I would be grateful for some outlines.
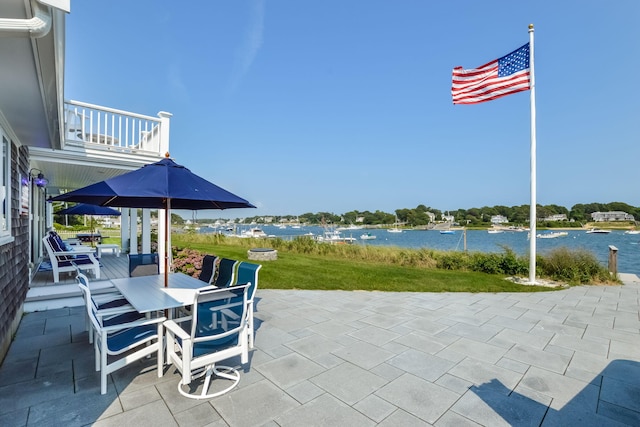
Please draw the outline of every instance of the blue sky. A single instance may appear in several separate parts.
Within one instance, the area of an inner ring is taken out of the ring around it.
[[[194,172],[253,203],[258,209],[198,213],[199,218],[297,214],[324,211],[338,214],[354,210],[387,211],[424,205],[443,210],[500,205],[512,206],[530,203],[530,91],[523,92],[478,105],[452,105],[450,90],[452,67],[474,68],[510,52],[528,41],[527,24],[535,24],[535,65],[537,125],[537,203],[570,207],[577,203],[622,201],[639,207],[640,99],[635,81],[640,64],[637,29],[640,7],[638,0],[535,2],[457,0],[452,2],[362,0],[280,1],[242,0],[180,2],[164,0],[75,0],[67,20],[65,97],[153,116],[160,111],[171,112],[171,157]]]

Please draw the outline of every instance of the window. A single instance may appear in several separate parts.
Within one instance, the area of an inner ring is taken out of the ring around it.
[[[11,229],[11,192],[10,169],[11,165],[10,160],[10,143],[0,128],[1,145],[0,148],[0,243],[2,242],[3,238],[10,237]]]

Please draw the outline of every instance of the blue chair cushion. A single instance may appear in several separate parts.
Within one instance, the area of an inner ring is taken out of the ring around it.
[[[132,322],[144,318],[143,314],[136,312],[128,312],[113,317],[108,319],[103,319],[103,326],[108,326]]]
[[[110,352],[116,353],[121,351],[126,348],[143,340],[157,335],[157,325],[145,325],[143,326],[138,326],[120,331],[108,336],[107,341],[107,346]]]

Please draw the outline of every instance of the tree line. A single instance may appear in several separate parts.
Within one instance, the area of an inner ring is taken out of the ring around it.
[[[509,224],[520,224],[525,225],[529,223],[530,205],[513,206],[509,207],[500,205],[466,209],[460,209],[453,211],[444,211],[421,204],[412,209],[408,208],[397,209],[392,213],[377,210],[373,212],[355,210],[340,214],[328,212],[306,213],[298,215],[269,216],[272,223],[293,223],[345,225],[353,224],[374,225],[381,225],[392,224],[396,222],[413,227],[425,226],[432,222],[443,222],[443,215],[454,217],[454,221],[460,225],[477,226],[485,226],[491,223],[491,218],[496,215],[501,215],[507,218]],[[577,204],[569,208],[553,204],[549,205],[537,205],[536,212],[538,221],[557,215],[565,214],[569,222],[580,224],[591,221],[591,213],[598,212],[621,211],[632,215],[636,218],[640,218],[640,207],[635,207],[622,202]],[[247,217],[236,222],[252,223],[251,222],[261,223],[265,222],[265,216]]]

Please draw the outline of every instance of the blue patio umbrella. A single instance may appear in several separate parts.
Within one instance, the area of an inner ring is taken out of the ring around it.
[[[256,208],[251,203],[192,173],[189,169],[176,163],[168,157],[133,171],[48,199],[51,201],[70,201],[104,206],[119,207],[163,209],[167,210],[165,226],[165,287],[168,282],[169,247],[168,243],[170,212],[171,208],[190,210],[245,208]]]
[[[115,209],[105,206],[101,206],[88,204],[84,204],[80,203],[68,208],[60,210],[55,214],[66,215],[89,215],[112,216],[117,216],[121,215],[121,212]]]

